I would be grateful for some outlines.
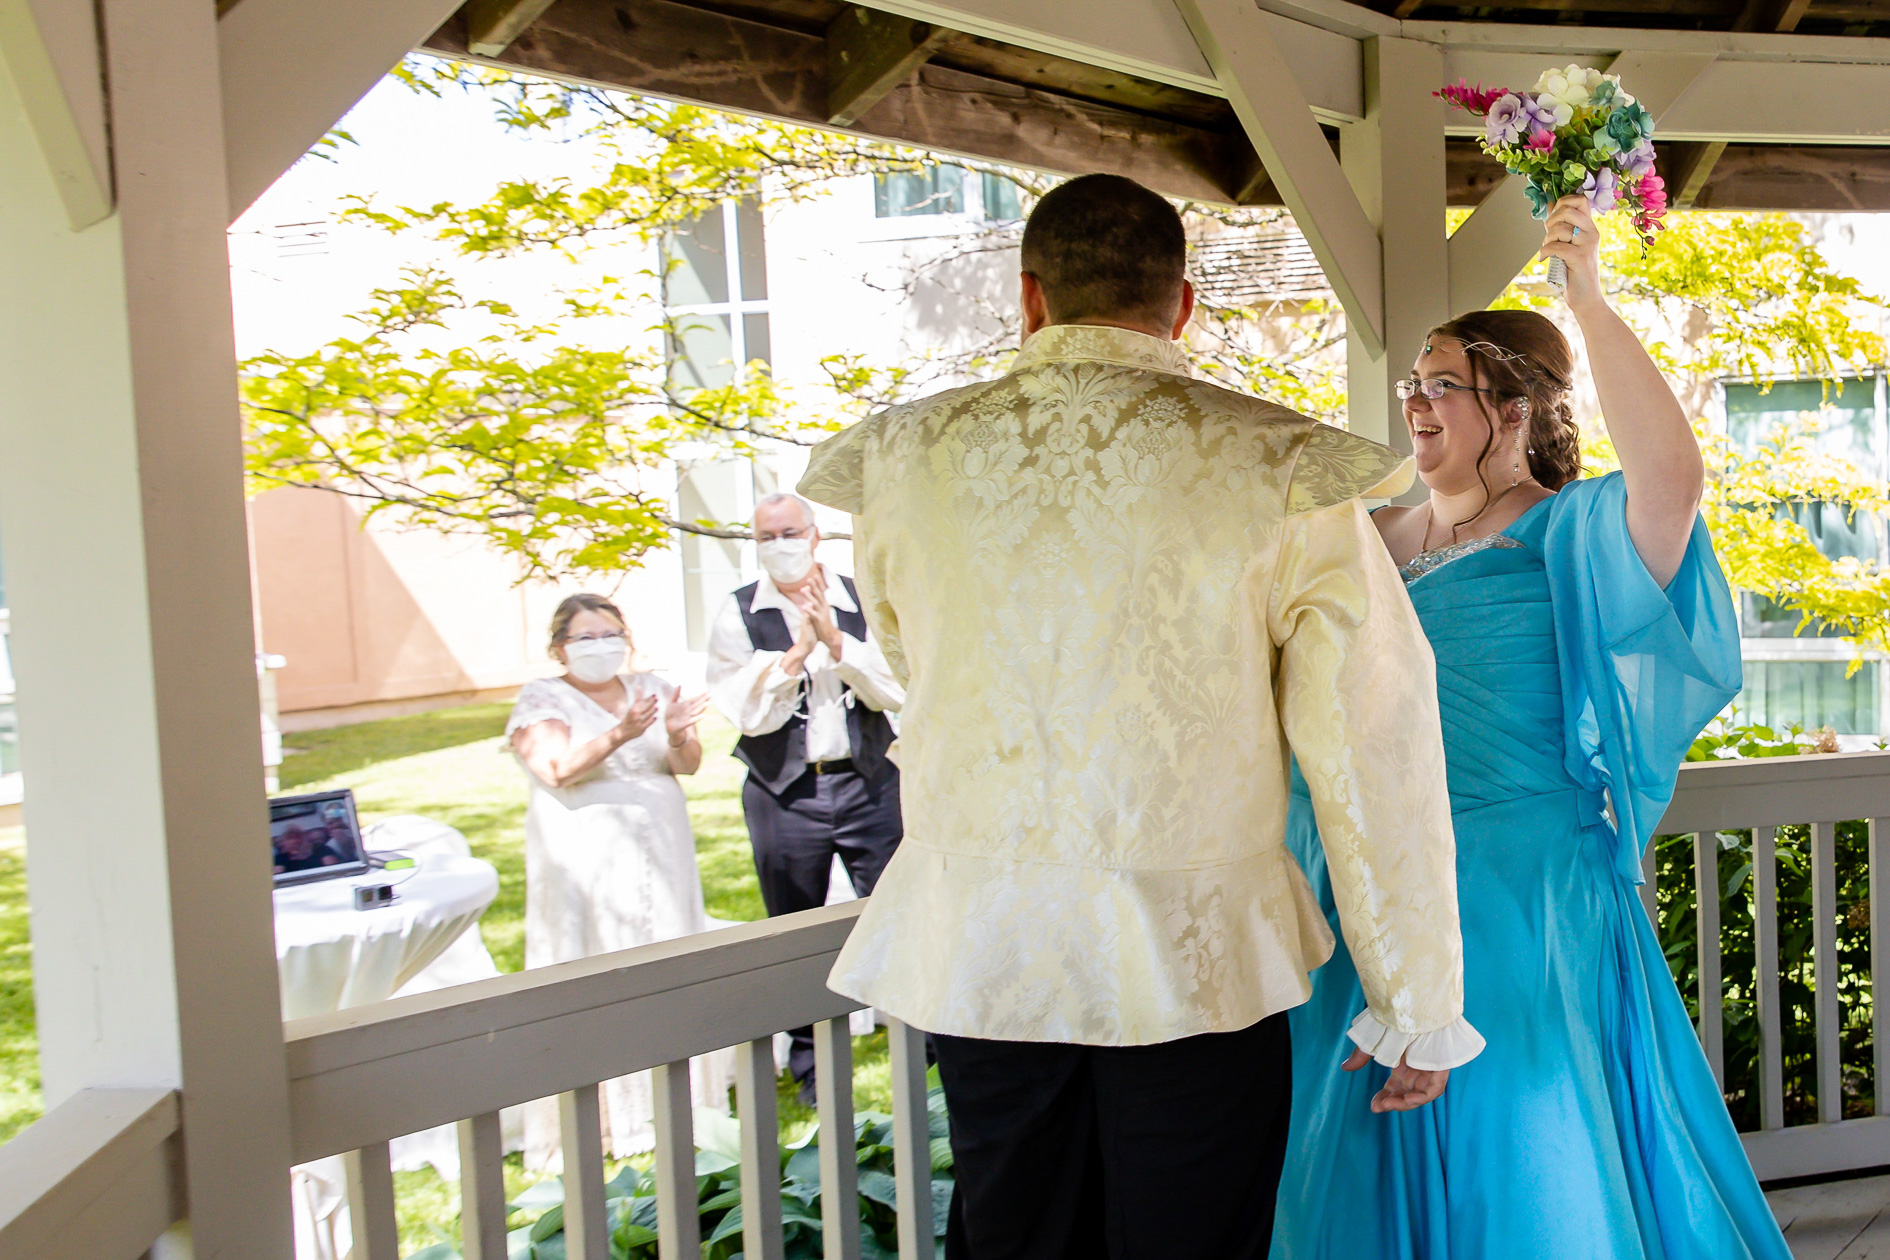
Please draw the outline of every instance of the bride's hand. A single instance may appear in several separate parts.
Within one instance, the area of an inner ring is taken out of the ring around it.
[[[1545,222],[1545,239],[1538,255],[1547,258],[1562,258],[1567,268],[1567,286],[1565,298],[1571,310],[1579,313],[1583,307],[1605,302],[1599,276],[1600,234],[1585,197],[1579,194],[1561,198],[1552,208]]]
[[[1411,1068],[1402,1060],[1391,1072],[1386,1084],[1371,1100],[1371,1109],[1374,1113],[1414,1110],[1435,1100],[1445,1090],[1450,1070],[1423,1070]],[[1342,1071],[1359,1071],[1373,1060],[1363,1049],[1355,1049],[1342,1065]]]

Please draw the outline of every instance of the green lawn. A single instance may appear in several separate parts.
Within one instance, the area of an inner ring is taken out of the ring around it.
[[[523,968],[525,903],[523,833],[526,793],[521,770],[504,749],[503,730],[509,704],[480,704],[284,737],[292,750],[281,768],[282,791],[344,786],[354,790],[364,823],[393,814],[414,813],[441,820],[464,833],[475,855],[493,864],[500,874],[500,894],[481,920],[481,932],[501,971]],[[741,766],[729,755],[736,732],[713,713],[701,727],[706,753],[701,773],[684,779],[708,911],[717,918],[739,921],[759,920],[764,913],[740,807]],[[0,829],[0,1141],[11,1136],[40,1115],[37,1051],[34,1035],[22,836],[17,829]],[[404,1251],[456,1236],[458,1189],[429,1170],[397,1174]],[[856,1040],[855,1102],[861,1108],[890,1112],[890,1072],[884,1033]],[[793,1141],[812,1127],[813,1114],[799,1104],[785,1076],[779,1093],[783,1139]],[[515,1155],[508,1160],[508,1186],[516,1192],[531,1181]]]

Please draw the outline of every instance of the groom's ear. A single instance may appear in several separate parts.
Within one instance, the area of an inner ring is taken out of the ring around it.
[[[1170,334],[1170,340],[1179,340],[1190,320],[1195,304],[1195,291],[1190,281],[1182,280],[1181,297],[1178,314]]]
[[[1020,302],[1023,319],[1023,336],[1028,338],[1051,323],[1046,300],[1040,281],[1032,272],[1024,271],[1020,273]]]

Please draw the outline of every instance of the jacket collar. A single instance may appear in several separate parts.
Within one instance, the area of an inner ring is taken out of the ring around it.
[[[1052,325],[1027,338],[1009,371],[1014,374],[1053,361],[1100,361],[1131,368],[1192,377],[1193,371],[1187,352],[1181,343],[1126,329],[1093,325]]]

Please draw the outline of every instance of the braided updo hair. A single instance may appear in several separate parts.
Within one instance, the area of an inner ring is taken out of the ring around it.
[[[1494,413],[1482,394],[1476,396],[1492,423],[1490,437],[1478,459],[1479,471],[1503,428],[1497,416],[1511,400],[1528,400],[1527,461],[1530,473],[1544,487],[1554,491],[1582,475],[1579,436],[1568,401],[1575,359],[1568,341],[1553,322],[1537,312],[1522,310],[1481,310],[1465,314],[1433,328],[1425,339],[1444,338],[1460,343],[1495,405]]]

